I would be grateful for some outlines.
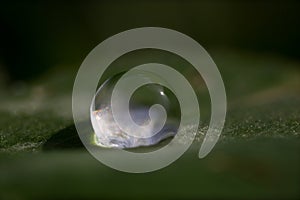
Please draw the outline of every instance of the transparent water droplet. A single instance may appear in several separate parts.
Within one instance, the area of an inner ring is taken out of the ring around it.
[[[174,136],[177,132],[180,122],[180,110],[179,103],[174,94],[167,88],[157,84],[147,84],[138,88],[131,97],[128,106],[131,118],[139,126],[148,125],[150,118],[149,111],[152,106],[157,104],[161,105],[165,109],[167,116],[166,122],[161,130],[157,133],[149,137],[143,137],[145,133],[151,131],[156,127],[147,127],[152,130],[147,130],[138,134],[142,137],[136,137],[130,133],[134,128],[130,123],[126,128],[127,132],[122,131],[114,119],[111,104],[111,99],[113,90],[116,89],[115,86],[124,73],[122,73],[114,76],[105,81],[98,89],[91,105],[90,113],[92,125],[95,132],[95,142],[98,146],[117,148],[132,148],[142,146],[148,146],[156,144],[165,139]],[[146,76],[142,72],[140,75],[144,79],[151,79],[151,77]],[[151,112],[152,117],[156,117],[156,112],[154,108]]]

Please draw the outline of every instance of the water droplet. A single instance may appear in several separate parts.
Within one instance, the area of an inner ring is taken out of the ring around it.
[[[174,94],[167,88],[158,84],[151,83],[142,86],[137,89],[130,98],[128,107],[130,115],[135,125],[147,127],[147,130],[139,132],[139,137],[131,134],[135,128],[132,124],[128,124],[125,131],[118,126],[113,115],[111,103],[112,94],[115,89],[115,86],[124,73],[122,73],[114,76],[105,81],[98,89],[92,103],[90,111],[91,113],[91,120],[95,135],[95,142],[98,146],[117,148],[132,148],[142,146],[148,146],[156,144],[165,139],[174,136],[177,132],[180,122],[180,108],[179,103]],[[145,134],[151,132],[156,128],[157,128],[155,123],[151,126],[144,126],[149,124],[150,119],[157,118],[160,113],[157,110],[157,103],[165,109],[167,116],[164,126],[157,133],[150,136]],[[149,77],[142,73],[138,75],[144,79],[152,79],[153,77]],[[126,117],[125,113],[117,113],[122,116]],[[150,80],[148,82],[156,82]]]

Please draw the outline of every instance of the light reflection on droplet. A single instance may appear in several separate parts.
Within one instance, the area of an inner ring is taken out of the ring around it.
[[[165,109],[168,116],[166,123],[161,131],[151,137],[145,138],[137,138],[121,130],[116,123],[112,115],[111,102],[111,98],[112,92],[117,81],[121,78],[122,74],[117,74],[106,81],[101,85],[96,94],[91,106],[91,119],[94,131],[95,131],[94,142],[97,146],[116,148],[132,148],[142,146],[148,146],[156,144],[165,139],[174,136],[177,132],[180,121],[180,109],[178,101],[172,92],[163,86],[156,84],[148,84],[141,87],[135,91],[130,100],[129,110],[133,121],[140,126],[149,123],[149,108],[155,104],[161,104]],[[130,123],[126,129],[131,131]]]

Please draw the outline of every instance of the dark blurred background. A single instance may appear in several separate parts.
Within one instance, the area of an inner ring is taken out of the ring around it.
[[[27,80],[43,73],[53,66],[62,65],[78,68],[88,52],[107,37],[128,29],[147,26],[154,26],[170,28],[184,33],[194,38],[208,50],[217,47],[245,49],[253,51],[280,54],[284,56],[298,58],[300,57],[300,11],[300,2],[291,0],[283,1],[221,1],[217,0],[193,1],[173,1],[169,0],[161,1],[123,1],[74,1],[70,2],[50,1],[1,1],[0,6],[1,48],[0,59],[1,66],[8,74],[8,82],[19,80]]]

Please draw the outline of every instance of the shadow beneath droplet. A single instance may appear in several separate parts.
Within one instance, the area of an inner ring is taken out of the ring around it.
[[[74,150],[85,149],[82,141],[78,134],[76,129],[75,124],[73,124],[59,131],[53,135],[46,141],[42,147],[43,152],[44,151],[66,150]],[[159,141],[158,143],[147,146],[142,146],[131,148],[126,148],[123,150],[136,153],[145,153],[154,151],[159,149],[169,144],[173,138],[173,134],[171,134],[171,132],[175,133],[177,131],[177,127],[175,128],[173,127],[163,128],[162,133],[166,132],[170,132],[170,136],[162,139],[155,139],[155,141]],[[78,126],[86,127],[88,122],[81,122]],[[154,137],[162,137],[160,136],[162,135],[158,134]],[[87,136],[86,140],[88,141],[89,139]],[[87,133],[90,130],[86,130]],[[103,147],[98,147],[101,148]]]
[[[44,145],[43,144],[42,150],[46,151],[53,150],[74,149],[80,149],[84,147],[84,146],[80,139],[74,124],[72,125],[67,127],[59,131],[49,138]]]

